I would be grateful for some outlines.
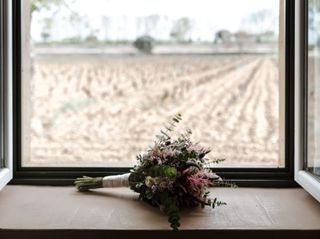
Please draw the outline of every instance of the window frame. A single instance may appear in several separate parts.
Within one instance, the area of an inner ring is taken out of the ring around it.
[[[3,68],[4,66],[3,61],[4,63],[3,48],[4,50],[3,43],[3,31],[0,31],[0,169],[4,167],[4,143],[3,139],[4,139],[3,135],[4,123],[3,119],[4,115],[4,95],[3,97],[4,90],[3,92],[4,73]],[[1,0],[0,5],[0,29],[3,29],[4,24],[3,17],[3,3]]]
[[[12,56],[11,52],[12,48],[12,36],[11,32],[12,26],[12,13],[10,10],[12,5],[10,0],[4,0],[0,2],[0,21],[1,27],[0,52],[1,60],[0,65],[1,73],[0,71],[1,85],[1,125],[2,129],[1,136],[1,142],[2,151],[1,153],[3,165],[0,169],[0,190],[12,179],[13,175],[13,131],[13,127],[12,96]]]
[[[308,192],[320,202],[320,180],[311,173],[306,170],[308,153],[308,144],[307,146],[308,138],[308,88],[308,0],[300,1],[296,0],[299,5],[299,11],[296,12],[297,17],[296,18],[296,37],[297,41],[295,46],[296,50],[296,75],[295,79],[296,85],[296,91],[295,104],[296,112],[295,116],[296,120],[295,133],[295,145],[297,145],[295,152],[295,181],[298,183]]]
[[[285,168],[214,168],[215,172],[219,173],[222,177],[233,181],[240,186],[284,187],[296,187],[297,185],[294,181],[294,103],[294,35],[295,5],[294,1],[289,0],[285,0],[285,87]],[[22,167],[21,156],[21,94],[21,0],[13,0],[13,59],[14,72],[13,77],[13,82],[14,90],[13,94],[14,114],[13,122],[14,126],[14,179],[11,183],[20,184],[60,185],[68,185],[72,184],[75,178],[85,175],[90,176],[102,176],[118,174],[128,172],[130,168],[106,168],[88,167],[84,168],[66,167]]]

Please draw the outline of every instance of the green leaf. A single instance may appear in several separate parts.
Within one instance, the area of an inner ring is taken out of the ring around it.
[[[165,176],[169,178],[176,178],[177,174],[177,172],[176,168],[172,167],[167,167],[164,172]]]

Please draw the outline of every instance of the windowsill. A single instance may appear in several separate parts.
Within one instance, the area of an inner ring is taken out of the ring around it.
[[[31,230],[35,231],[44,230],[102,230],[106,231],[143,230],[170,230],[166,216],[157,209],[137,200],[136,194],[125,188],[103,189],[88,193],[79,193],[72,187],[24,186],[7,186],[0,193],[0,238],[2,233],[8,233],[12,231]],[[320,232],[320,204],[302,189],[276,189],[242,188],[234,189],[219,188],[211,190],[212,196],[216,196],[229,204],[212,210],[211,208],[189,210],[181,213],[181,230],[221,231],[264,231],[312,231],[317,230],[317,236]]]

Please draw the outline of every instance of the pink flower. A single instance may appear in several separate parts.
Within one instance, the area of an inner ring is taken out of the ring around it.
[[[208,170],[204,169],[205,170],[201,170],[194,174],[187,176],[187,180],[189,185],[189,189],[190,189],[192,194],[194,194],[194,196],[201,197],[204,192],[208,186],[212,185],[212,180],[215,176],[215,174]]]
[[[167,150],[165,150],[163,154],[163,157],[166,158],[172,158],[176,156],[176,151],[171,149]]]

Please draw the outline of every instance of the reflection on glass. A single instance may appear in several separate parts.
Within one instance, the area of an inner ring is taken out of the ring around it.
[[[307,113],[308,121],[308,129],[307,150],[308,154],[306,166],[308,170],[317,175],[320,176],[320,0],[309,0],[309,12],[308,16],[309,18],[308,22],[309,26],[308,33],[308,95],[307,93],[308,101],[308,109]]]
[[[29,0],[23,1],[23,30],[23,92],[24,166],[132,166],[135,161],[135,155],[148,147],[163,124],[174,114],[182,113],[184,126],[193,129],[194,137],[213,150],[212,156],[227,158],[223,166],[248,167],[283,167],[280,145],[279,100],[280,80],[284,64],[278,56],[283,56],[284,45],[283,12],[283,0],[163,0],[159,1],[141,0]]]

